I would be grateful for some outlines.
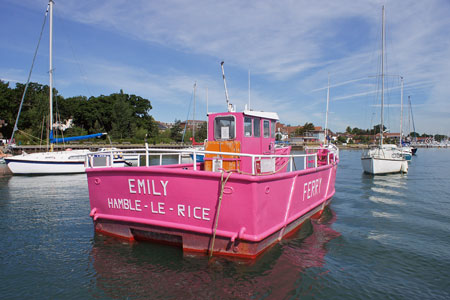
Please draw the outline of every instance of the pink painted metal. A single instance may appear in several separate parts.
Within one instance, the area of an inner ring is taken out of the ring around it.
[[[204,171],[204,163],[197,163],[195,171],[192,164],[114,168],[87,168],[87,172],[91,212],[96,231],[131,240],[148,240],[180,245],[187,251],[208,252],[214,244],[213,254],[255,257],[270,246],[299,227],[306,219],[319,215],[330,201],[335,192],[334,186],[338,161],[336,152],[331,157],[328,153],[329,149],[323,149],[316,158],[326,157],[311,167],[295,171],[287,171],[288,156],[275,158],[275,171],[264,174],[249,173],[255,169],[252,165],[256,158],[248,157],[240,157],[240,169],[226,172]],[[273,136],[257,138],[244,136],[243,123],[245,113],[210,114],[209,133],[208,140],[215,140],[214,131],[214,120],[216,116],[233,115],[236,120],[236,132],[233,138],[242,144],[242,152],[253,154],[271,154],[288,155],[291,147],[275,148]]]

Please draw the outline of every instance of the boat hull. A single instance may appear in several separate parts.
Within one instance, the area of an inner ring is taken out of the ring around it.
[[[192,170],[192,165],[163,166],[142,168],[95,168],[86,170],[88,179],[91,213],[96,231],[130,240],[148,240],[179,245],[186,251],[207,253],[214,244],[213,254],[254,257],[300,226],[305,220],[321,213],[335,192],[334,186],[337,164],[331,164],[315,168],[264,176],[253,176],[234,173],[218,173]]]
[[[408,161],[411,161],[412,159],[412,154],[410,153],[403,153],[403,158]]]
[[[23,154],[5,158],[5,161],[11,171],[15,175],[30,175],[63,174],[70,174],[85,173],[85,165],[86,155],[91,152],[88,150],[75,150],[73,151],[43,152],[39,153]],[[114,166],[124,166],[125,161],[122,159],[116,159],[114,162]],[[96,161],[100,161],[104,157],[96,157]]]
[[[365,173],[377,175],[375,174],[383,174],[398,173],[402,172],[406,173],[408,169],[407,161],[403,159],[404,160],[398,160],[378,158],[362,158],[361,160],[363,169]]]
[[[408,169],[408,165],[407,161],[404,157],[404,153],[398,149],[395,145],[388,145],[366,150],[361,157],[361,161],[364,172],[370,174],[377,175],[395,173],[407,173]]]

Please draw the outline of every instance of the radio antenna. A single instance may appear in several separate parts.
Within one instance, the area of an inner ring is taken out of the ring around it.
[[[222,61],[221,64],[222,73],[223,77],[225,91],[227,107],[229,113],[230,112],[234,111],[232,104],[230,103],[227,88],[226,81],[224,71],[224,66],[223,68],[224,61]]]

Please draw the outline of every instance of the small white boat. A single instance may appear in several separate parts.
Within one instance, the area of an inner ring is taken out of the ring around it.
[[[61,174],[69,174],[84,173],[86,165],[85,164],[87,154],[91,154],[92,152],[88,150],[69,150],[67,151],[44,152],[32,153],[24,153],[22,154],[4,158],[5,161],[12,173],[16,175],[28,175]],[[97,155],[92,163],[96,166],[105,166],[110,164],[106,162],[109,158],[108,154],[104,154],[101,156]],[[113,159],[113,166],[125,166],[125,160],[118,156]]]
[[[390,144],[384,144],[384,145],[372,148],[367,150],[363,152],[361,159],[363,169],[365,173],[374,174],[382,174],[397,173],[401,172],[406,173],[408,170],[408,163],[404,158],[401,150],[398,149],[396,145]]]
[[[125,164],[129,165],[136,166],[139,164],[139,154],[135,153],[128,152],[125,150],[126,151],[121,151],[117,148],[115,147],[112,147],[108,148],[101,148],[97,151],[100,152],[109,152],[113,151],[116,156],[118,153],[120,154],[121,158],[123,158],[125,162]],[[115,157],[115,159],[118,159],[118,157]],[[117,152],[119,150],[120,152]]]
[[[407,161],[411,161],[413,153],[413,148],[409,146],[404,146],[400,147],[402,154],[402,155]]]

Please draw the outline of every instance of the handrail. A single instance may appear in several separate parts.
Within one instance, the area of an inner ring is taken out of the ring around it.
[[[93,161],[93,157],[97,154],[109,155],[110,159],[107,163],[107,167],[113,167],[113,153],[119,153],[122,155],[132,154],[138,156],[138,166],[141,167],[140,160],[143,154],[145,157],[145,166],[150,167],[150,157],[159,156],[159,166],[163,165],[163,157],[172,156],[178,156],[178,164],[182,164],[182,156],[193,154],[193,170],[197,170],[197,156],[208,154],[219,156],[226,155],[232,155],[240,158],[245,157],[250,157],[252,161],[252,174],[256,175],[255,162],[258,159],[270,158],[268,159],[283,158],[288,159],[289,166],[289,171],[292,172],[293,170],[294,159],[303,157],[304,161],[303,168],[305,169],[318,167],[318,159],[317,152],[313,153],[283,155],[273,154],[254,154],[229,152],[209,151],[194,149],[175,149],[153,148],[149,148],[146,142],[145,148],[125,149],[113,149],[105,151],[89,153],[86,157],[86,166],[89,168],[95,168]],[[335,163],[338,156],[338,151],[329,151],[327,154],[327,164]],[[314,162],[313,166],[309,165]]]

